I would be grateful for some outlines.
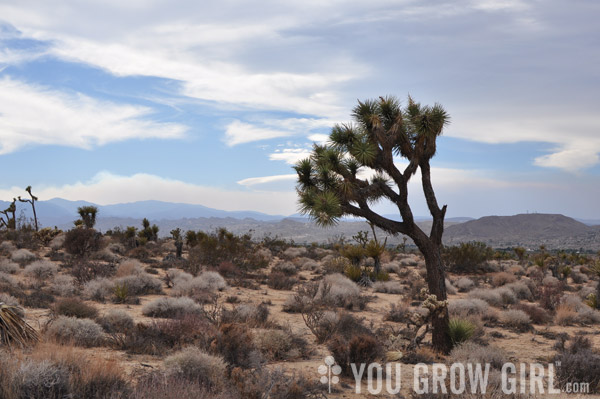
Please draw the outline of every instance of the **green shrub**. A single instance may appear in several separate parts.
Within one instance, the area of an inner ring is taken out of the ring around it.
[[[481,242],[473,242],[471,243],[463,243],[457,246],[446,247],[443,254],[444,260],[446,264],[452,272],[459,273],[472,273],[480,271],[485,264],[487,262],[493,258],[494,252],[492,248]]]
[[[450,320],[448,326],[448,333],[451,339],[453,346],[455,346],[467,341],[475,334],[476,327],[471,321],[464,319],[460,319],[454,318]]]

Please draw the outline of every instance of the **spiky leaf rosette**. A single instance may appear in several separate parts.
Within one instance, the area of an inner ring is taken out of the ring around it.
[[[22,347],[39,341],[39,335],[25,320],[18,315],[18,309],[0,302],[0,345],[5,345],[11,347],[14,343]]]

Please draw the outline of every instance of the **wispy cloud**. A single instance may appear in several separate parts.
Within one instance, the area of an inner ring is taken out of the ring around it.
[[[168,139],[182,138],[186,130],[185,126],[173,123],[157,123],[149,119],[152,112],[150,108],[100,101],[78,93],[69,94],[5,77],[0,80],[0,154],[5,154],[30,145],[60,145],[85,148],[131,139],[145,139],[149,138]]]
[[[290,148],[286,149],[280,150],[270,154],[269,157],[270,160],[279,161],[283,161],[290,165],[296,164],[297,162],[310,156],[311,152],[309,149],[295,148]]]
[[[244,179],[237,182],[239,184],[248,187],[269,183],[295,180],[298,176],[294,174],[287,174],[285,175],[276,175],[272,176],[256,177]]]
[[[308,136],[308,140],[321,141],[325,135],[321,134],[311,133],[316,129],[333,126],[334,122],[325,119],[309,118],[285,118],[283,119],[269,119],[258,122],[244,122],[237,120],[233,121],[226,125],[224,141],[230,146],[257,141],[283,137],[298,136]]]

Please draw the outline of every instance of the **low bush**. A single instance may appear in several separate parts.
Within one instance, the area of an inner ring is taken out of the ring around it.
[[[461,363],[466,364],[471,363],[475,364],[479,363],[483,365],[489,363],[491,368],[500,370],[505,362],[507,361],[507,356],[505,352],[498,348],[491,346],[484,346],[468,341],[455,347],[451,352],[448,358],[449,363]]]
[[[6,284],[10,286],[16,286],[17,284],[16,280],[9,274],[2,272],[0,272],[0,283]]]
[[[510,273],[506,272],[497,272],[499,273],[494,273],[492,277],[491,282],[494,287],[499,287],[508,284],[513,283],[517,281],[516,276]]]
[[[596,393],[600,392],[600,355],[594,352],[590,339],[581,336],[577,336],[566,346],[564,341],[558,344],[559,352],[553,361],[560,364],[556,371],[556,375],[560,388],[565,389],[568,384],[579,383],[577,384],[588,383],[591,391],[587,393]]]
[[[351,266],[350,262],[347,258],[339,256],[340,257],[336,257],[330,256],[332,257],[325,257],[322,263],[324,269],[327,274],[333,274],[335,273],[340,274],[344,273],[347,268]]]
[[[60,275],[56,275],[53,280],[51,286],[52,291],[57,295],[65,297],[74,295],[78,289],[75,285],[75,278],[69,275]]]
[[[458,246],[446,247],[443,256],[446,264],[449,268],[450,271],[457,273],[473,273],[485,270],[485,264],[493,258],[494,250],[482,242],[474,242],[472,243],[463,243]]]
[[[83,257],[88,254],[98,251],[101,247],[101,234],[95,230],[90,228],[75,228],[68,231],[65,236],[63,244],[66,251],[70,254],[79,257]]]
[[[351,364],[353,363],[358,365],[362,363],[369,364],[379,360],[383,355],[383,346],[374,336],[366,334],[363,334],[352,337],[349,341],[341,335],[334,335],[329,341],[327,346],[335,360],[341,367],[344,374],[348,376],[352,376],[352,371]]]
[[[476,289],[469,292],[469,297],[482,300],[493,306],[500,307],[505,305],[512,304],[516,303],[517,299],[516,295],[509,289],[505,287],[501,287],[493,289]]]
[[[134,328],[134,322],[132,317],[126,311],[119,309],[110,309],[102,316],[96,319],[98,323],[104,330],[104,331],[110,334],[119,333],[124,333],[130,331]]]
[[[32,291],[27,295],[25,295],[22,301],[23,306],[33,308],[42,308],[46,309],[50,308],[55,301],[55,297],[50,293],[44,290],[37,289]]]
[[[525,282],[520,281],[518,282],[510,283],[505,285],[504,288],[508,288],[509,289],[516,295],[518,299],[526,300],[530,300],[533,298],[531,290]]]
[[[9,274],[15,274],[20,268],[18,264],[14,262],[12,262],[7,259],[3,259],[1,260],[0,261],[0,272],[6,273]]]
[[[535,304],[520,303],[515,306],[515,309],[520,310],[526,313],[530,317],[532,322],[539,325],[544,325],[548,323],[553,319],[549,312]]]
[[[501,320],[503,324],[519,332],[524,332],[528,331],[532,329],[531,325],[532,321],[528,314],[521,310],[515,309],[512,309],[502,312],[501,316]]]
[[[99,311],[93,306],[87,304],[76,298],[66,298],[60,300],[55,303],[54,307],[54,311],[57,315],[68,316],[66,317],[85,318],[92,319],[96,317]]]
[[[304,247],[288,247],[282,254],[285,258],[290,259],[296,258],[298,257],[305,256],[308,252],[308,250]]]
[[[254,305],[256,304],[240,304],[232,309],[223,311],[221,318],[221,323],[234,324],[234,323],[241,324],[246,324],[252,327],[264,327],[267,323],[269,315],[269,308],[264,304]]]
[[[271,288],[277,290],[289,290],[293,289],[294,285],[298,283],[298,279],[294,277],[288,275],[279,271],[272,271],[269,275],[267,282],[267,285]]]
[[[269,360],[274,361],[291,360],[300,357],[301,354],[299,348],[294,345],[299,341],[295,341],[293,336],[287,330],[271,329],[258,331],[255,336],[255,344],[259,351]]]
[[[474,298],[470,299],[460,299],[450,300],[448,304],[449,312],[452,316],[463,317],[470,315],[482,315],[489,311],[489,307],[488,303],[480,299]]]
[[[225,377],[227,374],[227,366],[222,358],[208,354],[195,347],[190,346],[165,358],[163,362],[166,374],[170,376],[180,377],[192,382],[196,382],[210,391],[220,391],[225,387],[226,383]]]
[[[409,315],[410,309],[406,303],[401,302],[396,305],[392,303],[389,310],[385,315],[384,320],[389,321],[400,323],[405,322],[408,315]]]
[[[147,316],[165,318],[179,318],[185,315],[192,314],[202,314],[203,310],[201,306],[199,305],[190,298],[186,297],[178,297],[174,298],[170,297],[162,297],[148,303],[143,306],[142,313]]]
[[[332,274],[325,277],[319,286],[319,290],[317,294],[317,297],[325,302],[331,303],[335,306],[347,307],[353,305],[360,296],[360,289],[356,284],[346,277],[340,274]]]
[[[373,288],[375,292],[391,294],[402,294],[404,291],[404,287],[399,282],[395,281],[378,281],[373,284]]]
[[[147,295],[154,294],[162,294],[162,285],[161,281],[144,272],[143,273],[124,276],[114,280],[115,286],[120,286],[125,288],[129,296]]]
[[[298,270],[297,269],[296,265],[292,262],[288,261],[284,261],[277,264],[273,267],[273,270],[287,275],[291,275],[296,274]]]
[[[245,326],[238,324],[223,324],[219,329],[214,345],[215,348],[230,366],[234,367],[249,368],[254,368],[260,366],[263,361],[261,356],[255,344],[253,334]]]
[[[94,262],[83,259],[75,259],[70,265],[70,274],[77,280],[79,284],[84,284],[92,280],[103,277],[105,278],[112,277],[115,273],[115,267],[113,263]]]
[[[55,275],[58,271],[58,267],[53,263],[49,261],[44,260],[40,260],[32,263],[25,267],[24,273],[28,276],[33,277],[39,280],[45,280]]]
[[[208,350],[218,333],[215,327],[206,320],[206,318],[194,315],[188,315],[178,319],[169,319],[157,321],[147,324],[137,324],[132,330],[128,330],[127,333],[115,337],[115,344],[121,349],[134,354],[162,355],[171,350],[175,350],[192,345],[196,346],[204,350]]]
[[[98,346],[104,343],[104,336],[102,327],[92,320],[88,319],[80,319],[72,317],[60,316],[53,321],[48,328],[47,334],[57,342],[67,344],[71,343],[75,345],[89,347]]]
[[[83,296],[87,299],[103,302],[107,299],[112,296],[114,290],[115,284],[114,282],[107,278],[101,277],[102,278],[97,278],[86,283],[83,288]]]
[[[37,257],[35,254],[28,250],[23,248],[24,249],[19,249],[12,252],[11,255],[11,260],[17,263],[22,266],[23,266],[37,259]]]
[[[455,285],[459,291],[460,292],[467,292],[471,290],[474,286],[474,282],[470,279],[466,277],[462,277],[456,281]]]
[[[197,296],[203,296],[207,292],[213,292],[222,291],[228,287],[223,277],[219,273],[211,271],[207,271],[202,273],[198,276],[189,280],[182,277],[179,278],[174,281],[173,292],[174,295],[183,296],[188,296],[193,298]]]

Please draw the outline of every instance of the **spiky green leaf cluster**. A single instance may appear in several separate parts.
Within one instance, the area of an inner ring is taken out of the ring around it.
[[[396,97],[390,96],[373,100],[359,101],[352,113],[354,123],[340,124],[333,127],[327,145],[314,145],[311,156],[297,163],[295,169],[298,175],[298,192],[301,212],[310,216],[319,224],[324,226],[335,224],[347,211],[348,205],[361,205],[373,203],[384,197],[391,197],[391,187],[388,174],[390,161],[394,155],[406,158],[414,165],[419,165],[420,160],[429,160],[435,153],[435,141],[449,120],[447,113],[438,103],[433,106],[423,106],[409,97],[407,105],[403,108]],[[360,171],[370,169],[376,173],[369,179],[360,179]],[[415,173],[416,167],[408,172],[407,180]]]

